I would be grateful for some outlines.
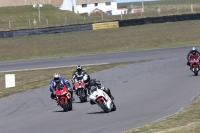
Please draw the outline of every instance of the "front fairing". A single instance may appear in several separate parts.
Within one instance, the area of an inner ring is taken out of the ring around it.
[[[104,103],[107,107],[107,108],[111,110],[112,106],[112,102],[110,98],[103,90],[99,89],[96,87],[92,92],[91,90],[91,95],[88,97],[91,99],[96,103],[97,103],[98,107],[99,106],[97,101],[100,100],[104,102]]]
[[[76,90],[81,89],[85,89],[85,82],[81,79],[75,79],[75,80],[74,84],[73,84]]]

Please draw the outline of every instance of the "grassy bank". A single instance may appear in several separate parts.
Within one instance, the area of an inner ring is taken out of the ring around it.
[[[167,118],[158,122],[147,125],[137,129],[124,132],[125,133],[199,133],[200,125],[200,112],[199,114],[200,108],[200,96],[196,101],[185,110],[169,118]]]
[[[38,58],[49,57],[64,56],[73,55],[90,54],[103,53],[123,51],[136,50],[173,47],[184,46],[188,46],[199,45],[200,39],[199,37],[200,29],[196,27],[200,27],[200,20],[195,21],[188,21],[168,23],[156,24],[151,24],[138,26],[126,27],[119,28],[93,31],[87,31],[73,32],[57,34],[41,35],[29,36],[10,38],[0,38],[0,61],[13,60],[23,59]]]
[[[11,23],[16,22],[14,23],[27,22],[30,20],[33,21],[34,19],[38,21],[38,8],[33,8],[33,6],[31,5],[25,5],[27,6],[23,6],[7,7],[1,7],[0,10],[0,14],[1,18],[0,20],[0,24],[8,23],[10,21]],[[40,8],[41,18],[41,20],[46,20],[47,17],[50,20],[55,19],[53,20],[59,19],[63,19],[66,17],[70,19],[75,18],[80,18],[81,16],[72,12],[68,11],[59,10],[59,9],[51,5],[44,5],[44,6]]]
[[[97,12],[95,16],[88,16],[84,17],[83,15],[79,15],[74,13],[70,11],[63,11],[51,5],[44,5],[41,9],[40,7],[41,13],[41,21],[38,21],[38,9],[33,7],[32,5],[11,7],[1,7],[0,10],[0,17],[1,15],[0,24],[0,31],[3,30],[30,29],[28,28],[39,28],[44,27],[59,26],[75,24],[93,23],[97,22],[110,21],[116,20],[131,19],[143,17],[161,16],[170,15],[180,14],[191,13],[191,4],[193,4],[193,8],[194,8],[193,12],[196,13],[200,12],[200,2],[197,0],[162,0],[160,1],[144,2],[144,13],[125,14],[121,16],[121,14],[117,15],[109,15],[103,14],[103,21],[101,14],[97,15],[98,14]],[[141,2],[132,2],[130,3],[118,3],[117,7],[136,8],[141,8],[142,6]],[[37,22],[36,26],[33,24],[34,18]],[[161,11],[159,15],[158,13],[158,9],[159,7]]]

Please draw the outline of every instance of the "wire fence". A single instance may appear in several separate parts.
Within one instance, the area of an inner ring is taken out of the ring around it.
[[[121,20],[132,19],[148,17],[153,17],[171,15],[189,14],[192,13],[199,13],[200,11],[200,4],[195,4],[193,5],[163,5],[149,6],[145,6],[144,8],[144,12],[134,13],[126,14],[114,15],[110,15],[102,14],[95,16],[89,16],[83,15],[82,18],[69,18],[65,17],[61,19],[50,20],[46,18],[41,18],[41,21],[38,21],[38,18],[27,20],[27,22],[16,23],[14,22],[9,21],[9,22],[2,24],[0,24],[0,31],[16,30],[21,29],[28,29],[39,28],[52,27],[59,26],[74,25],[78,24],[95,23],[109,21]]]

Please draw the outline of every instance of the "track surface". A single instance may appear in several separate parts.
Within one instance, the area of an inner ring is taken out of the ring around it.
[[[121,132],[133,128],[144,125],[149,123],[174,114],[185,108],[198,96],[200,91],[199,87],[199,76],[193,76],[193,74],[186,65],[186,56],[190,48],[178,48],[174,49],[156,50],[118,53],[87,56],[80,57],[85,59],[85,64],[95,63],[95,60],[99,59],[101,63],[110,62],[131,60],[154,59],[153,61],[146,62],[117,67],[92,74],[91,77],[96,78],[104,82],[105,86],[110,88],[115,98],[117,109],[115,112],[105,113],[96,105],[90,105],[89,102],[85,103],[79,103],[79,99],[75,96],[75,101],[73,105],[73,111],[67,112],[62,111],[61,107],[57,106],[55,101],[50,99],[50,94],[48,86],[11,96],[6,98],[0,99],[0,125],[1,133],[52,133],[59,132],[82,133],[93,133],[97,132],[106,133],[110,132],[112,133]],[[25,69],[18,65],[15,67],[10,66],[13,62],[4,62],[1,66],[1,70],[16,69]],[[68,62],[64,65],[73,65],[79,62],[78,60],[72,61],[72,59],[79,59],[76,57],[66,57],[66,60],[70,58],[72,63]],[[41,66],[37,63],[41,61],[34,60],[36,62],[36,67],[45,67],[45,63]],[[27,69],[29,62],[24,60],[25,65]],[[8,65],[8,69],[6,69],[6,65]],[[162,50],[163,54],[160,54]],[[52,63],[47,61],[49,64]]]

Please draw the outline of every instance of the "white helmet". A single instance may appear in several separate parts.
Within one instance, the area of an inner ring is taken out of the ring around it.
[[[56,83],[60,81],[60,74],[59,73],[55,73],[54,76],[54,80]]]
[[[194,46],[192,49],[192,53],[196,53],[196,48]]]
[[[83,77],[83,81],[87,81],[88,79],[88,75],[84,75]]]

